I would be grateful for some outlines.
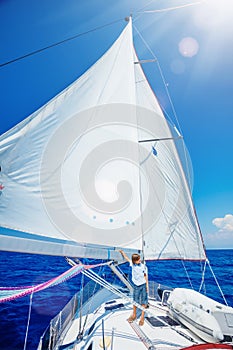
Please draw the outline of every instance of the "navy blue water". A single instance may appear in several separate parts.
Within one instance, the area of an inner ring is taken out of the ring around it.
[[[0,282],[0,286],[11,286],[34,285],[44,282],[66,271],[69,267],[64,258],[60,257],[38,256],[34,255],[0,252],[1,260],[0,271],[1,275]],[[62,284],[34,294],[33,299],[29,330],[26,348],[28,350],[36,350],[40,337],[52,318],[59,312],[79,288],[80,284],[80,275]],[[27,325],[30,295],[7,303],[2,303],[0,307],[0,350],[19,350],[24,349],[24,342]],[[207,252],[209,260],[229,305],[233,307],[233,272],[232,268],[233,256],[233,250],[212,250]],[[160,283],[173,287],[183,286],[190,287],[188,280],[184,273],[182,263],[178,261],[164,261],[162,262],[148,262],[149,278]],[[213,277],[207,267],[205,282],[206,289],[208,295],[218,301],[223,302]],[[201,280],[200,267],[200,263],[194,263],[186,262],[185,265],[193,283],[193,287],[198,290]],[[106,274],[109,272],[101,270],[100,274]],[[128,267],[124,266],[127,272]]]

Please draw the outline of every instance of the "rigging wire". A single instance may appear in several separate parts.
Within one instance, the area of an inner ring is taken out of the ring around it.
[[[167,96],[176,122],[178,127],[178,134],[182,136],[182,131],[178,118],[174,105],[172,101],[168,87],[161,67],[159,61],[157,57],[152,50],[139,31],[135,25],[133,26],[144,44],[151,54],[153,58],[154,58],[158,68]],[[187,153],[184,142],[183,137],[182,138],[182,144],[185,160],[186,167],[187,173],[188,188],[191,193],[191,184],[192,184],[190,172],[188,164],[188,158]],[[166,116],[168,116],[170,121],[173,125],[176,130],[176,126],[172,119],[165,110]],[[162,107],[163,111],[164,111],[164,110]]]
[[[202,277],[199,289],[199,292],[201,292],[201,291],[203,284],[205,288],[205,286],[204,282],[206,267],[207,262],[205,259],[203,271],[201,268],[202,272]]]
[[[13,59],[0,64],[0,68],[10,64],[24,59],[25,58],[29,57],[49,49],[60,45],[64,43],[75,39],[82,36],[93,32],[112,25],[119,22],[123,20],[123,18],[112,21],[112,22],[99,26],[84,32],[76,34],[77,35],[72,36],[60,41],[33,51],[21,56],[17,57]],[[138,19],[141,14],[146,13],[151,13],[164,12],[192,6],[201,4],[205,2],[207,0],[204,0],[192,3],[182,5],[174,7],[161,9],[151,10],[147,10],[143,11],[146,7],[150,5],[150,4],[155,1],[153,0],[146,5],[135,12],[139,14],[139,16],[135,17],[134,22]]]
[[[201,1],[200,1],[192,3],[182,5],[168,8],[152,10],[146,10],[141,12],[140,10],[136,12],[139,13],[152,13],[165,12],[174,10],[183,8],[193,6],[202,4],[202,3],[206,1],[205,0]]]
[[[206,0],[196,1],[198,2],[190,3],[186,4],[172,7],[168,8],[159,9],[153,10],[147,10],[143,11],[143,10],[156,0],[153,0],[148,3],[148,4],[144,6],[140,9],[135,12],[136,13],[138,13],[138,17],[137,15],[134,19],[134,21],[139,20],[137,19],[143,15],[141,14],[152,13],[158,13],[167,12],[192,6],[199,5],[205,2],[206,2]]]
[[[79,318],[79,332],[78,337],[81,336],[82,322],[82,315],[83,301],[84,285],[84,274],[82,274],[81,283],[81,291],[79,300],[80,302]]]
[[[36,50],[6,62],[0,64],[0,68],[15,62],[18,61],[22,60],[25,58],[32,56],[36,54],[44,51],[56,46],[58,46],[64,43],[75,39],[82,36],[93,32],[112,25],[119,22],[123,20],[122,17],[121,19],[115,20],[109,23],[105,24],[101,26],[96,27],[87,31],[80,33],[68,38],[52,44],[42,48]]]
[[[183,266],[184,270],[186,274],[186,276],[192,289],[194,290],[194,289],[191,278],[190,277],[184,261],[185,260],[181,259],[181,262]]]
[[[85,32],[76,35],[55,43],[43,48],[34,51],[25,55],[16,58],[10,61],[0,64],[0,67],[2,67],[23,59],[49,49],[50,48],[60,45],[64,43],[75,39],[79,37],[90,33],[99,30],[103,28],[114,24],[120,21],[122,21],[122,19],[118,19],[107,24],[97,27]],[[181,130],[175,109],[171,99],[170,96],[160,65],[157,58],[154,54],[152,50],[150,48],[146,43],[141,35],[135,26],[134,26],[139,35],[149,50],[155,58],[166,90],[167,92],[168,97],[172,107],[173,112],[180,130]],[[169,11],[178,9],[191,6],[198,5],[204,2],[205,0],[197,2],[188,4],[187,4],[180,6],[163,9],[157,10],[148,10],[141,12],[143,8],[144,8],[153,2],[154,1],[152,1],[136,13],[152,13]],[[227,303],[224,297],[223,295],[223,297],[226,303]]]
[[[156,62],[166,91],[169,101],[170,104],[179,129],[181,132],[181,129],[177,115],[177,114],[172,101],[163,73],[161,67],[157,58],[138,30],[134,24],[134,27],[147,48],[150,51]],[[150,5],[153,1],[153,0],[150,2],[145,6],[136,12],[141,14],[136,17],[133,22],[137,20],[140,15],[144,13],[149,13],[164,12],[192,6],[197,5],[199,5],[205,2],[206,2],[206,0],[202,0],[197,2],[186,4],[174,7],[161,9],[153,10],[151,10],[141,11],[145,8]],[[192,185],[190,173],[188,165],[188,161],[187,152],[185,148],[184,141],[182,143],[184,152],[188,181],[189,187],[191,190],[192,186]],[[162,109],[165,114],[173,124],[174,124],[168,114],[162,106]]]
[[[167,96],[172,109],[173,114],[175,118],[178,128],[178,134],[182,133],[180,125],[176,111],[170,95],[168,87],[161,67],[157,57],[156,56],[139,31],[135,25],[134,23],[134,27],[136,31],[146,47],[149,51],[154,59],[157,65],[162,81],[164,85]],[[188,163],[187,151],[186,150],[183,138],[182,139],[182,145],[184,153],[185,161],[187,172],[187,188],[190,193],[190,198],[192,198],[191,196],[191,177],[189,168]],[[187,270],[182,259],[181,259],[184,269],[188,278],[189,283],[193,290],[193,286]],[[174,123],[170,117],[169,118],[169,119],[172,123],[175,129],[176,129],[176,127]],[[199,225],[197,217],[196,216],[198,229],[201,233]],[[169,239],[174,238],[173,236],[174,230],[173,230]],[[178,247],[177,248],[177,249],[180,254]],[[194,207],[193,203],[192,202],[193,207]],[[174,239],[175,245],[176,243]],[[199,250],[200,252],[200,248],[199,246]],[[168,115],[168,113],[165,114]],[[194,212],[195,214],[195,209]],[[165,212],[164,215],[165,217]]]
[[[157,193],[156,187],[152,182],[152,186],[154,190],[154,193],[157,199],[158,203],[160,203],[161,212],[162,212],[170,231],[170,234],[164,246],[160,252],[158,256],[157,260],[160,260],[160,257],[171,239],[173,239],[175,245],[178,253],[182,262],[187,277],[190,285],[192,289],[194,289],[190,278],[188,272],[181,255],[179,248],[175,239],[174,240],[174,235],[176,227],[179,223],[173,224],[173,229],[169,223],[169,219],[165,212],[161,203],[158,198]],[[148,157],[147,157],[139,164],[141,165],[146,161]],[[157,141],[154,142],[154,148],[156,145]],[[152,152],[151,150],[151,153],[148,155],[151,156]]]
[[[82,273],[89,277],[91,279],[105,288],[109,290],[113,293],[121,297],[125,300],[134,305],[139,309],[146,312],[149,316],[151,316],[155,318],[171,329],[182,336],[186,335],[181,331],[164,320],[160,318],[155,314],[149,310],[144,308],[144,307],[133,300],[118,289],[113,286],[109,283],[96,274],[95,272],[90,269],[89,271],[87,270],[83,270]],[[194,343],[196,343],[196,342],[193,338],[189,339]]]
[[[182,131],[178,118],[174,105],[171,98],[170,94],[164,75],[158,59],[157,57],[152,50],[139,31],[135,25],[133,26],[146,47],[152,55],[153,59],[154,58],[158,68],[167,96],[174,116],[178,127],[178,131],[182,136]],[[191,177],[188,165],[188,161],[187,152],[185,148],[184,142],[182,137],[182,142],[185,159],[185,161],[187,172],[187,176],[189,190],[191,187]],[[169,118],[173,125],[175,126],[175,125],[171,118]],[[168,115],[168,113],[165,114]]]
[[[23,350],[27,350],[26,349],[28,334],[29,327],[31,315],[32,304],[33,292],[30,294],[30,297],[29,309],[28,316],[27,325],[26,332],[24,342],[24,346]]]
[[[211,272],[218,287],[222,297],[226,305],[228,306],[228,304],[223,292],[220,286],[216,277],[212,268],[208,259],[207,258],[207,262]]]
[[[129,278],[129,272],[131,269],[129,264],[129,267],[127,275],[124,271],[123,273],[123,271],[118,264],[117,266],[116,266],[119,271],[130,284],[132,285],[132,284]]]
[[[145,258],[144,250],[145,242],[145,238],[144,240],[145,233],[143,227],[143,207],[142,202],[143,204],[142,183],[142,175],[140,169],[142,167],[139,167],[138,175],[139,181],[139,203],[140,217],[141,235],[141,242],[142,256],[142,260],[144,264]],[[140,148],[139,141],[137,145],[138,149],[138,157],[140,157]],[[138,140],[139,138],[139,129],[138,131]],[[140,159],[138,159],[138,163],[140,164]],[[136,117],[137,119],[137,116]],[[138,120],[137,121],[138,123]]]
[[[152,50],[139,31],[135,25],[133,25],[137,33],[143,42],[146,47],[149,51],[153,57],[154,58],[159,70],[160,75],[164,85],[168,99],[172,109],[172,111],[176,120],[176,122],[178,126],[180,132],[183,133],[181,132],[181,128],[180,126],[175,108],[170,95],[166,81],[164,75],[157,57]]]
[[[160,252],[158,256],[157,260],[160,260],[160,257],[171,239],[173,239],[175,245],[178,253],[182,262],[183,262],[182,256],[181,254],[178,246],[175,239],[174,238],[175,229],[178,224],[178,223],[172,225],[174,226],[173,229],[169,223],[169,219],[165,212],[162,204],[159,200],[159,198],[157,194],[156,186],[152,183],[152,186],[154,190],[154,193],[156,197],[157,201],[160,205],[161,211],[163,214],[165,220],[170,231],[170,234],[166,242]],[[186,274],[188,278],[190,285],[192,288],[192,284],[186,269],[185,270]],[[154,145],[155,148],[157,142],[155,140]],[[146,158],[140,165],[142,165],[143,162],[147,160]],[[152,150],[151,153],[150,152],[149,157],[152,153]]]
[[[82,337],[84,333],[90,311],[93,301],[93,299],[91,299],[90,305],[89,305],[83,325],[80,336]],[[102,275],[105,267],[105,265],[101,265],[103,266],[100,266],[99,270],[98,275]],[[96,290],[97,284],[96,282],[93,290],[93,295],[94,295]]]

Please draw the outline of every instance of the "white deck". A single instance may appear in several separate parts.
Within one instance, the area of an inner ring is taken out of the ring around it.
[[[81,341],[77,340],[79,329],[79,319],[74,320],[63,341],[63,346],[68,343],[67,349],[82,350],[94,350],[103,348],[103,325],[104,327],[105,349],[118,350],[118,349],[127,350],[132,350],[153,349],[159,350],[160,349],[179,349],[203,342],[184,327],[180,325],[171,326],[167,325],[159,325],[153,326],[146,318],[143,326],[139,326],[138,320],[130,324],[127,320],[131,313],[132,307],[129,302],[109,294],[103,297],[101,293],[92,301],[91,310],[98,306],[96,311],[89,312],[88,320],[85,327],[84,336]],[[167,317],[167,307],[161,305],[161,303],[153,300],[149,300],[150,305],[149,310],[156,317]],[[115,306],[123,303],[123,307],[118,308],[106,311],[105,307]],[[88,309],[88,305],[86,305],[82,318],[82,325],[84,322],[86,313]],[[116,302],[108,303],[112,298]]]

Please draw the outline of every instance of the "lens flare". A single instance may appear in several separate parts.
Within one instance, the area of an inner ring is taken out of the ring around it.
[[[182,56],[191,58],[197,54],[199,50],[199,45],[196,39],[195,39],[191,37],[184,37],[179,43],[179,51]]]

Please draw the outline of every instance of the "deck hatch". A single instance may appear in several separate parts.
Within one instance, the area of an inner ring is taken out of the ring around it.
[[[122,303],[117,303],[119,304],[108,305],[110,306],[105,306],[105,310],[108,311],[114,310],[120,308],[124,307],[124,304]]]
[[[146,318],[150,324],[154,327],[165,327],[164,323],[162,322],[166,322],[167,324],[167,326],[178,326],[179,324],[179,323],[168,316],[158,316],[158,318],[152,317],[146,317]]]

